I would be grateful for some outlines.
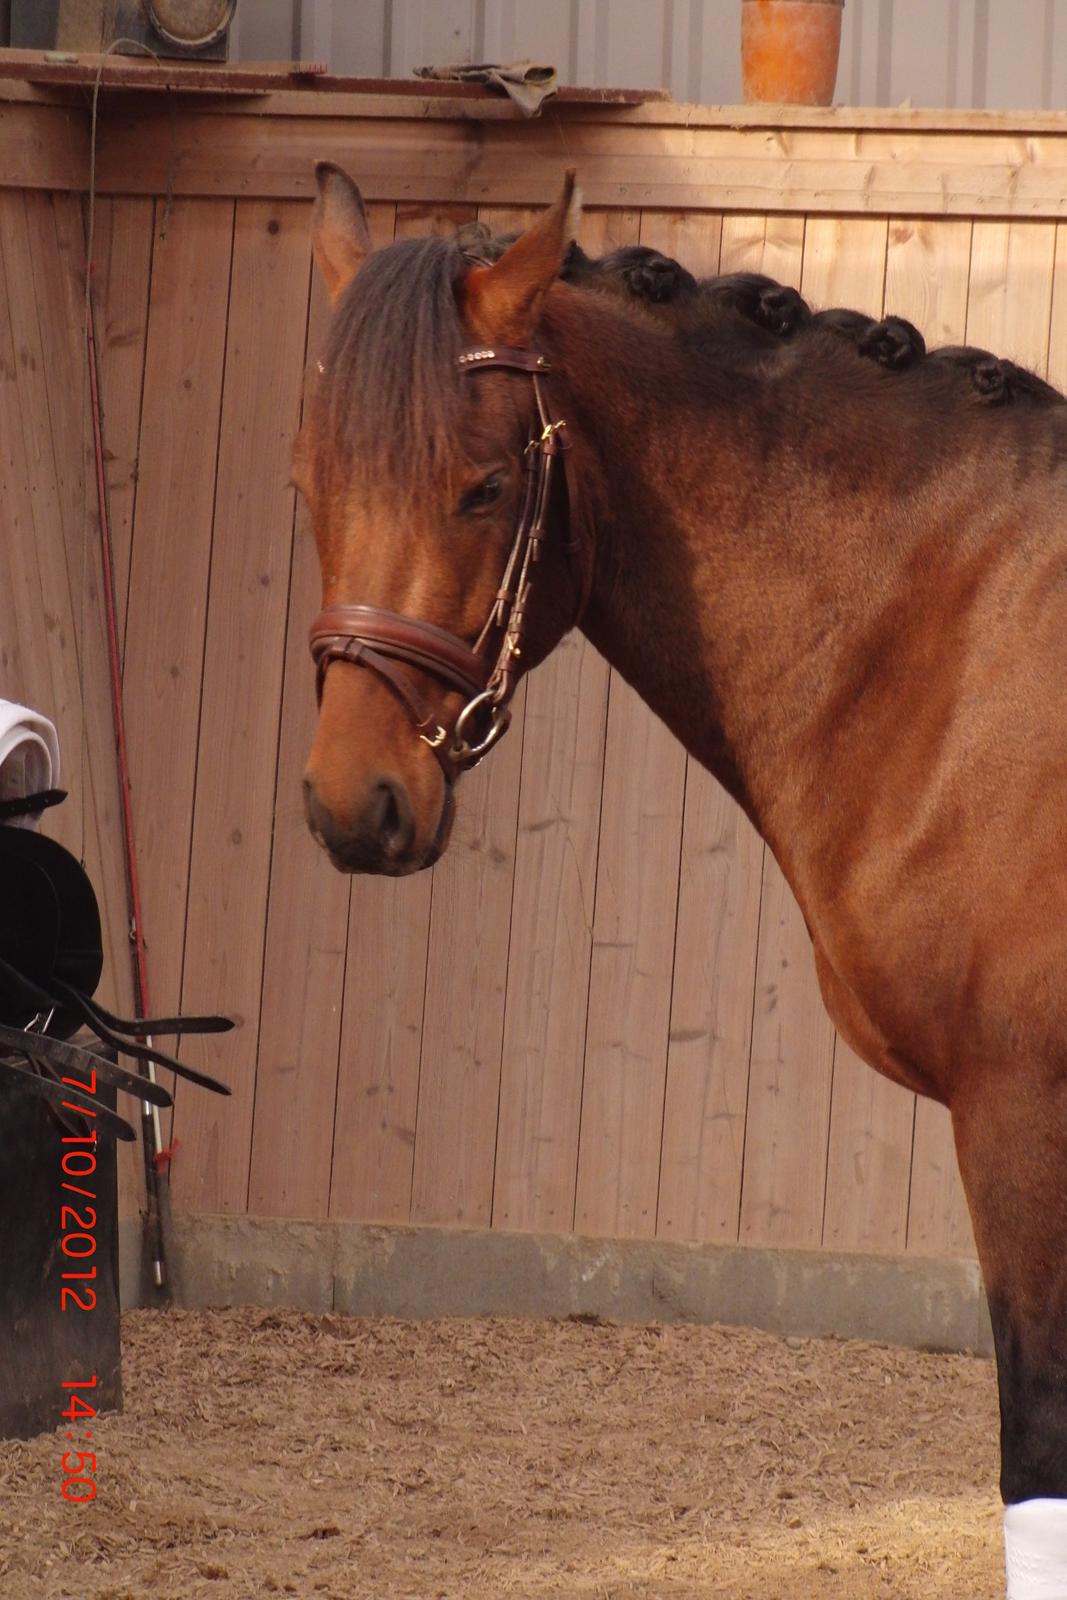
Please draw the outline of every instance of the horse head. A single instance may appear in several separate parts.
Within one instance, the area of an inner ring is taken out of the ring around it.
[[[322,163],[313,223],[313,253],[334,307],[333,324],[294,453],[294,480],[308,503],[322,571],[322,612],[311,630],[321,710],[304,781],[308,825],[341,870],[402,875],[433,864],[450,837],[454,782],[503,732],[518,675],[547,655],[576,617],[588,574],[566,549],[567,515],[554,468],[563,420],[552,411],[550,363],[534,342],[545,297],[556,283],[573,234],[577,206],[572,173],[555,203],[495,261],[486,262],[439,237],[398,242],[374,252],[359,191],[341,169]]]

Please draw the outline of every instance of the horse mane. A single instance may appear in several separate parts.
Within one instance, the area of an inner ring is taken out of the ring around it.
[[[319,431],[318,468],[326,471],[331,461],[343,462],[349,471],[358,457],[360,478],[388,487],[400,511],[409,509],[429,481],[439,481],[455,454],[455,442],[460,433],[461,374],[455,361],[467,341],[457,304],[456,285],[476,251],[462,247],[473,242],[433,236],[395,242],[369,256],[338,304],[325,351],[315,403],[325,424]],[[753,335],[766,350],[794,348],[795,356],[820,346],[827,352],[856,343],[830,331],[835,313],[810,316],[786,337],[765,332],[756,319],[726,301],[710,315],[706,332],[721,354],[738,334],[738,355],[754,356]],[[954,349],[943,358],[931,350],[910,366],[921,388],[941,392],[949,408],[965,411],[972,388],[980,405],[984,398],[971,369],[986,352]],[[1005,397],[1026,408],[1064,402],[1056,390],[1011,363],[990,359],[1004,371]],[[861,388],[864,362],[851,369],[833,360],[837,380],[853,375]],[[735,287],[744,278],[781,291],[781,286],[752,274],[719,280]],[[585,297],[587,271],[563,274]],[[692,325],[677,330],[700,344],[700,327]],[[628,297],[611,296],[616,312],[628,310]],[[489,239],[485,253],[491,260],[500,242]],[[641,300],[636,295],[629,303],[640,316]],[[713,278],[699,284],[703,291],[717,283]],[[594,272],[599,263],[583,260]]]
[[[399,241],[369,255],[338,305],[324,355],[317,399],[327,423],[322,441],[323,452],[350,463],[358,451],[361,474],[389,483],[397,495],[415,497],[420,486],[439,476],[454,452],[458,426],[461,376],[455,360],[466,342],[454,290],[465,260],[453,240],[426,237]]]

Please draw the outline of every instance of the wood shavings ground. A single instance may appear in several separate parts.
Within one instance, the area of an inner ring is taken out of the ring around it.
[[[995,1384],[992,1363],[849,1342],[785,1340],[747,1330],[474,1320],[412,1323],[240,1310],[128,1314],[123,1318],[125,1414],[95,1419],[99,1494],[80,1508],[60,1498],[62,1432],[25,1443],[0,1442],[0,1592],[9,1600],[248,1600],[292,1594],[303,1600],[539,1600],[566,1596],[570,1600],[704,1600],[997,1600],[1003,1594]]]

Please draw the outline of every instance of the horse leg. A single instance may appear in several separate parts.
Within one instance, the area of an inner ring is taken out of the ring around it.
[[[1059,1063],[961,1075],[952,1097],[951,1110],[960,1168],[972,1216],[991,1314],[997,1363],[1001,1417],[1001,1486],[1005,1507],[1005,1538],[1009,1600],[1067,1600],[1067,1072]]]

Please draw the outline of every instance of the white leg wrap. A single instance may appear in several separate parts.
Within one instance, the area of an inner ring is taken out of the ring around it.
[[[1067,1499],[1033,1499],[1005,1507],[1004,1531],[1007,1579],[1007,1600],[1067,1600]]]

